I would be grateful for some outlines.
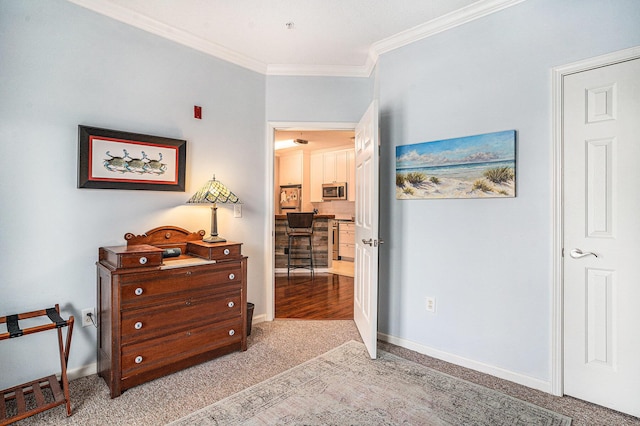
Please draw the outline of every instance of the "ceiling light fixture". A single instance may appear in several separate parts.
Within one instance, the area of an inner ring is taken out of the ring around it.
[[[309,144],[307,140],[299,139],[287,139],[289,140],[276,141],[274,144],[274,149],[277,150],[296,147],[296,146]]]

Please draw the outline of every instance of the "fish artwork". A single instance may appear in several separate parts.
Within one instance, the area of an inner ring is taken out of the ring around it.
[[[126,149],[123,149],[123,156],[114,156],[108,151],[104,154],[110,158],[104,159],[103,164],[106,169],[111,172],[128,173],[161,175],[166,171],[167,165],[162,162],[162,153],[158,153],[158,160],[150,159],[144,151],[141,151],[139,158],[132,157]]]

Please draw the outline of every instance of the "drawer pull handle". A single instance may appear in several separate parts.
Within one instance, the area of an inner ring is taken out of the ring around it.
[[[229,275],[229,279],[231,280],[235,279],[235,274],[231,273]]]
[[[143,289],[141,288],[136,288],[135,291],[135,295],[139,296],[143,294]]]
[[[232,301],[230,301],[229,303],[228,301],[228,306],[229,308],[233,308],[235,305],[236,304]]]
[[[186,333],[187,338],[188,337],[191,336],[192,333],[190,331]]]
[[[231,329],[231,331],[230,329],[228,333],[231,337],[232,336],[235,334],[235,330]]]
[[[188,300],[184,303],[188,306],[192,305],[191,304],[191,300]]]
[[[137,322],[134,324],[134,328],[137,330],[140,330],[143,326],[142,322]]]
[[[135,361],[136,364],[138,364],[142,363],[143,359],[143,357],[141,356],[137,356],[134,361]]]
[[[187,270],[186,275],[191,275],[192,273],[192,271],[188,271]]]
[[[225,254],[223,255],[228,255],[230,254],[230,250],[228,249],[224,249],[223,253]]]
[[[139,262],[140,264],[145,265],[147,263],[148,259],[145,257],[140,257]]]

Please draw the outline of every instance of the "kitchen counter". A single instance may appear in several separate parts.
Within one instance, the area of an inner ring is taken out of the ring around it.
[[[314,268],[327,268],[329,256],[331,252],[329,249],[329,233],[331,229],[330,221],[334,219],[335,215],[318,214],[314,216],[312,241],[313,247],[313,254]],[[287,220],[286,214],[275,215],[275,268],[287,268],[287,254],[285,249],[288,249]]]
[[[314,221],[320,219],[334,219],[335,215],[320,214],[316,214],[314,217]],[[275,217],[276,220],[285,220],[287,219],[287,215],[285,214],[276,214]]]

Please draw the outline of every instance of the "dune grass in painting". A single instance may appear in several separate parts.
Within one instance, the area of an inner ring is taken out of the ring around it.
[[[515,130],[465,137],[396,147],[396,199],[402,199],[515,197],[516,178],[515,167]]]

